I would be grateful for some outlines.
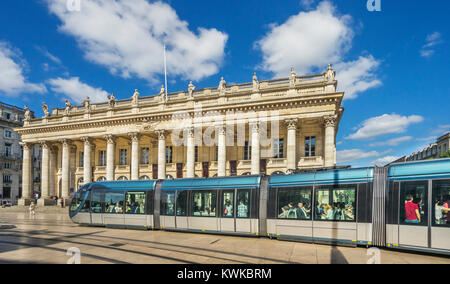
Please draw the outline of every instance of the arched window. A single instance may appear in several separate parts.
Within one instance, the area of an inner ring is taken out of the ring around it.
[[[140,177],[140,180],[149,180],[151,179],[147,176],[144,176]]]
[[[172,175],[168,175],[167,174],[166,179],[171,180],[175,179],[174,178]]]
[[[214,178],[218,177],[218,174],[216,174],[212,177]]]
[[[118,181],[126,181],[129,179],[127,177],[123,176],[122,176],[118,178]]]
[[[84,178],[80,178],[77,183],[77,190],[81,188],[81,186],[85,185],[84,184]]]
[[[275,171],[277,172],[274,172],[270,175],[284,175],[286,174],[280,171]]]
[[[100,177],[96,180],[99,182],[106,181],[106,177]]]
[[[252,174],[249,172],[245,172],[247,173],[243,173],[242,176],[248,176]]]

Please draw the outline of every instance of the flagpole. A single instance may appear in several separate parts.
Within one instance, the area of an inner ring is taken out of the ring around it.
[[[164,43],[164,64],[165,80],[165,99],[167,102],[168,98],[167,81],[167,67],[166,50],[166,46]]]

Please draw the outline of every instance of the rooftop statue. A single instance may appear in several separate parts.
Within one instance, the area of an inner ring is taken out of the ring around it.
[[[44,113],[44,117],[46,118],[50,116],[48,105],[44,102],[43,101],[43,105],[42,108]]]

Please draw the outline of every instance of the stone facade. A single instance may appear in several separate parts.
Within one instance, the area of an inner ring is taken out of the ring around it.
[[[29,174],[29,154],[27,150],[31,145],[42,144],[42,196],[47,199],[53,192],[66,199],[81,185],[92,181],[109,180],[162,179],[168,178],[225,176],[236,175],[285,173],[298,168],[332,167],[336,165],[336,136],[343,111],[341,105],[344,93],[336,91],[337,83],[331,64],[323,75],[297,76],[293,70],[288,78],[260,82],[255,74],[251,83],[228,85],[223,77],[217,87],[196,90],[191,81],[186,91],[165,95],[164,86],[159,95],[143,97],[136,90],[132,97],[126,100],[116,100],[114,94],[110,95],[105,103],[91,104],[88,97],[81,106],[72,106],[67,101],[65,108],[49,110],[45,103],[43,107],[44,117],[37,119],[26,119],[23,127],[18,129],[22,136],[24,144],[24,176]],[[22,202],[26,204],[30,194],[29,186],[24,185],[24,198]]]
[[[20,134],[14,130],[14,129],[23,125],[25,110],[19,108],[5,103],[0,103],[0,203],[9,202],[16,204],[21,196],[22,188],[22,150]],[[40,160],[39,156],[40,152],[40,146],[37,145],[32,148],[32,158],[31,177],[32,175],[31,186],[34,192],[40,192]]]
[[[416,152],[407,157],[406,156],[406,161],[415,161],[433,159],[437,159],[441,157],[441,155],[450,150],[450,133],[448,133],[438,138],[436,142],[418,152]]]

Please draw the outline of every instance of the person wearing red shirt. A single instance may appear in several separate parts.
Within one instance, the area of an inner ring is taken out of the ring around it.
[[[419,211],[419,207],[417,204],[413,203],[413,197],[409,194],[406,198],[405,205],[405,223],[419,224],[421,221],[421,216]]]

